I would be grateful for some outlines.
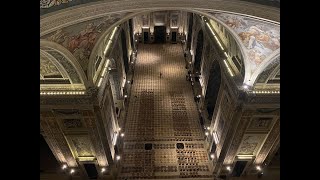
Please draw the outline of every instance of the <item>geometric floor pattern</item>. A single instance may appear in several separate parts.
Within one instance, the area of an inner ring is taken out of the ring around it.
[[[201,130],[199,121],[199,117],[190,82],[186,81],[187,69],[186,71],[182,48],[180,44],[139,44],[135,71],[125,126],[125,136],[123,140],[123,150],[120,163],[120,174],[119,179],[123,180],[136,179],[212,179],[212,162],[209,158],[205,148],[204,140],[205,136]]]

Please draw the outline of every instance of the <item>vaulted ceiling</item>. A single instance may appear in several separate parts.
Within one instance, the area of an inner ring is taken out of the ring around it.
[[[262,78],[267,75],[259,75],[267,70],[276,61],[280,61],[280,37],[279,8],[253,3],[241,1],[229,1],[201,0],[197,1],[191,0],[160,0],[156,2],[149,0],[117,1],[112,0],[106,1],[92,1],[64,0],[47,0],[45,1],[40,1],[41,16],[40,27],[40,36],[42,42],[46,42],[46,46],[41,46],[40,67],[40,78],[49,75],[61,76],[63,78],[68,79],[75,84],[80,83],[84,86],[91,86],[88,83],[88,65],[94,60],[97,47],[103,43],[102,39],[109,34],[114,27],[130,18],[142,13],[160,10],[182,10],[201,14],[222,24],[233,36],[242,50],[244,59],[245,69],[245,73],[244,84],[253,85],[258,78]],[[54,52],[57,47],[60,51]],[[67,60],[62,62],[63,57]]]

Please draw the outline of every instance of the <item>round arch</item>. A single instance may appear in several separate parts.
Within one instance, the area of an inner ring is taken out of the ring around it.
[[[87,89],[89,86],[89,84],[86,76],[79,63],[73,55],[65,48],[59,44],[49,41],[41,39],[40,40],[40,49],[44,49],[48,48],[52,49],[56,51],[61,55],[67,59],[67,60],[72,66],[76,72],[81,82],[84,86]]]
[[[136,0],[134,1],[102,1],[89,3],[49,13],[41,16],[40,25],[40,36],[63,27],[72,25],[80,22],[102,17],[108,14],[116,13],[141,12],[151,8],[152,11],[163,10],[176,10],[193,11],[210,12],[214,11],[235,13],[258,17],[269,20],[280,22],[280,9],[275,7],[267,6],[259,4],[243,1],[226,0],[222,1],[210,0],[175,0],[174,2],[166,0],[158,0],[155,2],[152,0]]]
[[[235,32],[234,32],[223,23],[211,14],[207,12],[194,9],[186,8],[166,8],[156,7],[158,8],[153,8],[136,13],[134,13],[127,15],[123,18],[117,22],[112,25],[107,29],[105,31],[100,37],[97,41],[92,50],[89,59],[88,70],[87,74],[88,80],[90,84],[94,84],[93,80],[94,74],[93,75],[94,70],[94,66],[96,58],[96,54],[99,53],[98,50],[101,50],[101,43],[102,45],[105,38],[105,37],[109,35],[114,28],[134,17],[143,14],[157,11],[168,10],[179,10],[198,14],[214,20],[218,22],[224,27],[225,27],[227,31],[231,34],[232,38],[236,41],[238,47],[239,47],[243,59],[247,59],[246,58],[246,56],[244,47],[240,39]],[[244,62],[242,63],[246,64],[244,60]],[[233,12],[229,12],[227,13],[231,13]],[[221,11],[216,11],[219,12]],[[248,15],[243,15],[246,16]]]

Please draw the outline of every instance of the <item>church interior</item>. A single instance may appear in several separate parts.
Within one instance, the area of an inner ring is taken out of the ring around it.
[[[154,179],[217,180],[280,180],[280,0],[156,0],[40,0],[40,180],[47,180],[113,180]]]

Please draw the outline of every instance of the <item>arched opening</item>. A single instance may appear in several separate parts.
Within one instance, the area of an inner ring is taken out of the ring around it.
[[[203,32],[204,31],[200,30],[197,37],[197,42],[196,53],[194,67],[194,73],[196,74],[200,73],[200,68],[202,55],[203,45]]]
[[[189,21],[188,25],[189,24],[188,28],[188,32],[187,45],[187,50],[190,50],[191,46],[192,33],[193,21],[193,13],[188,13],[189,15]]]
[[[121,33],[121,41],[123,58],[125,70],[126,75],[129,69],[128,56],[128,52],[126,40],[125,32],[122,28]]]
[[[214,61],[210,70],[210,74],[207,89],[205,99],[206,106],[208,114],[208,119],[211,121],[215,107],[221,82],[221,71],[219,63],[216,61]]]

